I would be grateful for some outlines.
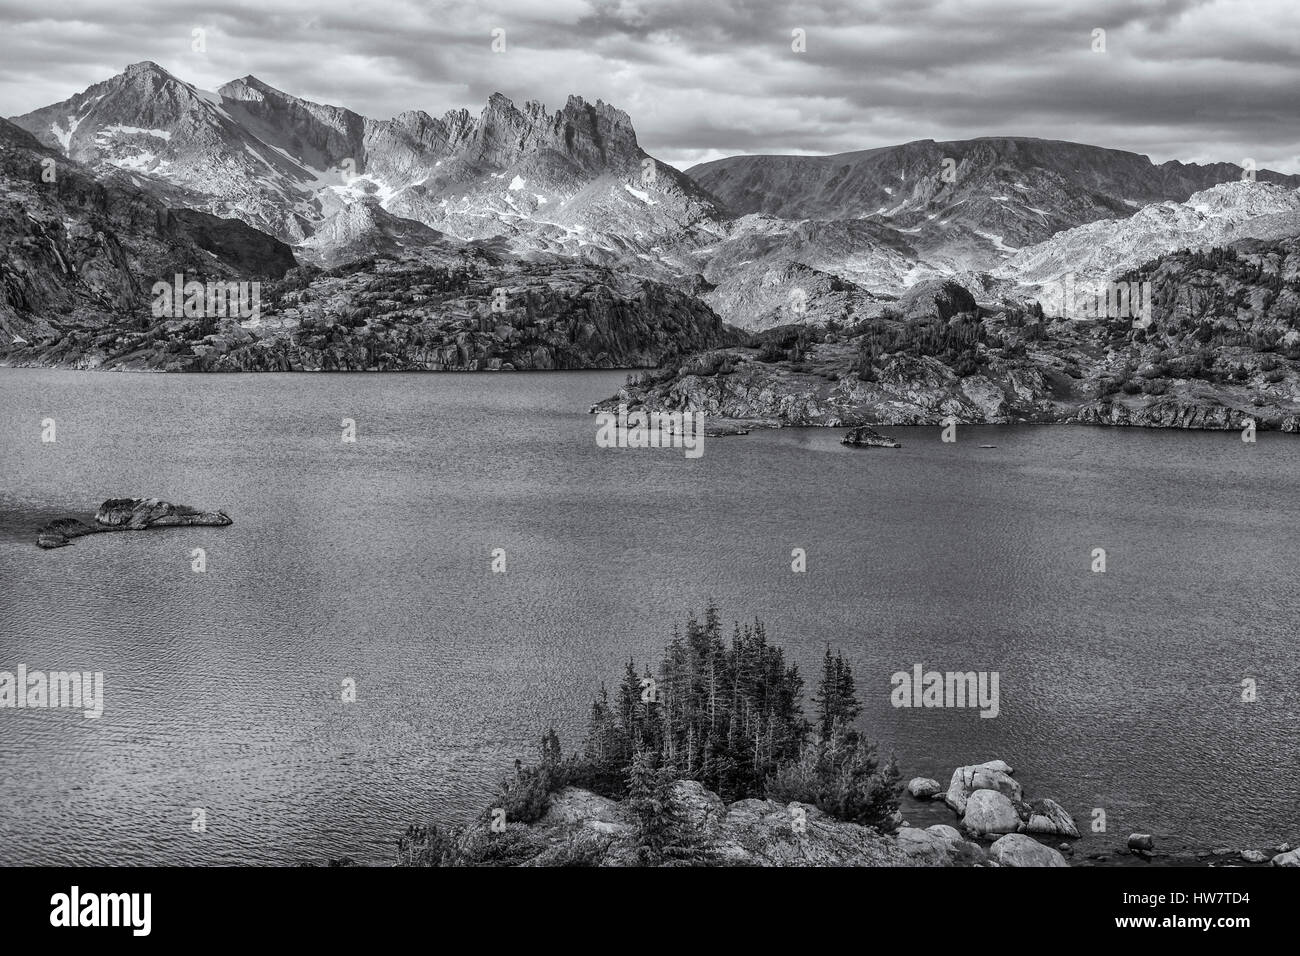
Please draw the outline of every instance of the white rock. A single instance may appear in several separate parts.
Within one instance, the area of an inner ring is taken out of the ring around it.
[[[1068,863],[1059,852],[1023,834],[1010,833],[995,841],[989,850],[990,858],[1002,866],[1011,867],[1069,867]]]
[[[957,768],[953,773],[945,800],[958,814],[964,814],[967,800],[973,791],[984,790],[992,790],[1000,792],[1014,800],[1022,799],[1021,785],[1011,777],[1011,768],[1002,760],[995,760],[982,764]]]
[[[958,829],[952,826],[944,824],[936,824],[926,828],[926,832],[934,834],[946,840],[951,843],[961,843],[965,841]]]

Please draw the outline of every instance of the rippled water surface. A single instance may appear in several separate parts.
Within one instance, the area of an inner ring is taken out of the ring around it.
[[[0,710],[0,863],[292,863],[343,855],[385,863],[407,822],[467,819],[549,723],[576,748],[591,697],[628,659],[656,653],[674,622],[712,598],[729,618],[760,616],[814,681],[824,645],[843,648],[857,673],[865,729],[897,751],[905,773],[947,778],[955,765],[999,756],[1014,765],[1030,796],[1055,796],[1085,825],[1103,807],[1112,833],[1146,830],[1171,841],[1242,846],[1300,836],[1297,492],[1300,439],[1264,433],[1253,447],[1231,435],[1058,427],[962,427],[957,444],[941,444],[936,429],[891,429],[904,448],[851,450],[838,445],[841,430],[799,429],[709,440],[696,461],[671,450],[600,450],[588,406],[620,385],[622,373],[158,376],[0,369],[0,668],[103,671],[107,704],[99,721],[69,711]],[[90,513],[105,497],[149,495],[231,513],[234,526],[93,536],[51,553],[34,548],[35,529],[53,516]],[[890,676],[919,662],[938,670],[998,670],[1002,713],[890,707]],[[793,547],[807,549],[808,573],[790,572]],[[341,419],[357,421],[358,443],[340,442]],[[356,679],[357,703],[340,702],[340,680]],[[207,834],[190,832],[194,807],[207,809]],[[490,573],[492,549],[506,549],[507,573]],[[1107,549],[1107,573],[1089,571],[1095,547]],[[57,442],[40,443],[42,419],[56,419]],[[1258,701],[1241,702],[1241,680],[1257,679]],[[207,573],[191,572],[190,551],[206,549]]]

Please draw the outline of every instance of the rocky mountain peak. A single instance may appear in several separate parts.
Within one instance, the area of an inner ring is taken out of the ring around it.
[[[142,74],[153,74],[165,76],[170,78],[172,75],[158,64],[152,61],[145,60],[128,65],[121,75],[130,77]]]
[[[625,127],[630,131],[633,125],[629,114],[618,108],[599,99],[593,103],[585,100],[581,95],[569,95],[563,113],[570,114],[581,113],[598,118],[602,123],[614,127]]]
[[[77,96],[89,98],[107,95],[145,100],[160,97],[173,103],[192,104],[197,98],[197,90],[152,61],[142,61],[128,67],[120,74],[90,88]]]
[[[268,94],[280,93],[251,74],[231,81],[220,87],[218,91],[225,98],[237,100],[261,100]]]
[[[397,114],[391,121],[394,125],[415,129],[423,128],[429,126],[435,122],[429,114],[422,110],[406,110]]]

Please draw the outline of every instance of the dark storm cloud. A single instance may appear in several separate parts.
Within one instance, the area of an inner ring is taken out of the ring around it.
[[[296,94],[381,117],[416,108],[436,114],[461,106],[476,111],[493,91],[558,107],[570,93],[614,103],[631,114],[646,149],[677,165],[740,152],[838,152],[913,140],[1012,134],[1068,139],[1145,152],[1155,159],[1254,161],[1264,166],[1300,172],[1300,133],[1294,91],[1300,88],[1300,7],[1291,0],[1118,0],[1078,3],[1019,0],[823,0],[794,4],[763,0],[499,0],[489,3],[400,1],[366,5],[347,0],[235,2],[0,2],[0,114],[13,115],[62,98],[148,58],[206,89],[249,73]],[[190,51],[191,29],[207,29],[207,53]],[[506,53],[490,50],[493,28],[506,30]],[[806,31],[807,52],[791,51],[791,30]],[[1106,52],[1092,50],[1095,29],[1106,30]]]

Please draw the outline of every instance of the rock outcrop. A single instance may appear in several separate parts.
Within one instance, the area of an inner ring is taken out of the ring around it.
[[[1245,427],[1245,420],[1255,418],[1249,412],[1230,408],[1213,400],[1203,400],[1199,402],[1181,401],[1176,398],[1161,398],[1151,402],[1130,404],[1119,400],[1106,400],[1083,405],[1073,419],[1080,424],[1157,428],[1176,428],[1206,430],[1239,430]]]
[[[961,313],[967,313],[976,311],[976,299],[965,287],[951,280],[934,279],[920,282],[910,287],[899,299],[896,308],[904,320],[912,321],[935,317],[945,321]]]
[[[985,852],[949,825],[935,825],[924,829],[903,827],[893,835],[830,817],[812,805],[760,799],[744,799],[728,804],[696,781],[679,780],[672,786],[672,812],[677,822],[676,845],[664,864],[777,867],[822,866],[965,866],[985,864]],[[493,833],[486,817],[455,835],[451,847],[461,865],[585,866],[638,866],[635,819],[622,803],[570,786],[551,795],[545,814],[535,824],[509,824],[505,832]],[[418,855],[403,862],[446,862],[420,859]]]
[[[804,866],[925,867],[1067,867],[1075,848],[1059,839],[1078,839],[1078,829],[1060,805],[1048,799],[1027,803],[1009,796],[1020,788],[1007,764],[1000,760],[957,768],[951,793],[955,802],[965,808],[960,828],[945,824],[914,827],[898,819],[892,833],[839,820],[809,804],[750,798],[727,803],[695,780],[673,782],[665,820],[672,835],[662,865],[792,867]],[[489,813],[462,830],[431,837],[428,830],[399,842],[399,865],[468,866],[637,866],[645,863],[638,850],[638,820],[625,804],[571,785],[551,794],[543,816],[530,824],[508,822],[505,831],[493,832]],[[1183,866],[1300,866],[1300,850],[1285,842],[1259,850],[1182,851],[1171,855]],[[909,792],[920,801],[948,800],[934,780],[918,777],[909,782]],[[1142,865],[1122,851],[1090,853],[1076,865]],[[1154,855],[1155,843],[1149,834],[1132,834],[1128,840],[1130,852],[1148,863]],[[1039,817],[1052,825],[1030,823]]]
[[[184,505],[176,505],[157,499],[122,498],[105,500],[89,525],[75,518],[61,518],[48,523],[38,531],[37,545],[45,550],[69,545],[74,538],[98,533],[166,527],[191,526],[223,527],[234,523],[225,512],[203,512]]]

